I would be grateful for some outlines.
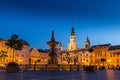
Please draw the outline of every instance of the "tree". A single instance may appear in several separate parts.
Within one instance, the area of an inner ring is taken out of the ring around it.
[[[91,54],[90,56],[91,60],[90,64],[92,64],[92,53],[94,50],[91,48],[88,50]]]
[[[7,39],[9,40],[5,43],[8,47],[12,48],[13,52],[12,53],[12,62],[14,61],[14,57],[15,53],[14,55],[14,50],[21,50],[22,48],[22,44],[23,40],[22,39],[18,39],[18,35],[14,34],[13,34],[10,39]]]
[[[70,64],[71,58],[69,53],[67,52],[65,55],[65,57],[63,59],[69,63],[67,64]]]

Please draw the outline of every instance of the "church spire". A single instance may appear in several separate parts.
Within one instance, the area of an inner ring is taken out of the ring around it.
[[[85,48],[90,48],[90,42],[88,36],[87,37],[87,38],[85,42]]]
[[[72,28],[71,37],[72,35],[75,36],[74,27],[72,24]]]
[[[87,37],[86,42],[90,42],[88,36]]]
[[[72,33],[74,33],[74,26],[72,26]]]

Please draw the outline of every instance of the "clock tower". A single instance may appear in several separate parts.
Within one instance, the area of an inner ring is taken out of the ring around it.
[[[70,36],[70,40],[68,44],[68,51],[76,50],[77,49],[76,40],[76,36],[74,31],[74,27],[72,27],[72,31]]]

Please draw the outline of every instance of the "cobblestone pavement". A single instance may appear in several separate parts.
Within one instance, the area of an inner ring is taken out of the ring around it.
[[[104,71],[98,71],[94,73],[87,73],[84,71],[29,71],[25,72],[13,73],[8,73],[0,72],[0,80],[120,80],[120,71],[116,70],[108,70]]]

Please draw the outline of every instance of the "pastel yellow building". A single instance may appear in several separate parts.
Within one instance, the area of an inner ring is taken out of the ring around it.
[[[97,65],[98,67],[105,66],[107,68],[114,68],[118,66],[120,66],[120,45],[117,45],[113,46],[110,44],[103,44],[99,45],[92,46],[93,50],[94,49],[92,53],[92,63],[93,65]]]
[[[109,67],[113,67],[120,66],[120,45],[113,45],[115,46],[110,46],[109,51],[109,55],[107,61],[109,64],[108,68]]]
[[[0,51],[3,50],[1,51],[6,51],[6,55],[8,56],[4,57],[1,57],[0,60],[0,65],[4,65],[7,64],[12,61],[15,62],[17,62],[19,64],[28,64],[28,62],[29,52],[30,48],[28,43],[24,41],[22,42],[23,46],[22,50],[14,50],[14,49],[7,46],[5,44],[8,39],[0,39]]]
[[[5,51],[7,56],[5,57],[0,57],[0,64],[1,66],[6,64],[10,62],[11,60],[12,62],[12,54],[11,54],[13,50],[5,45],[5,41],[6,43],[7,39],[2,39],[1,37],[0,42],[0,51]],[[1,53],[0,53],[1,56],[3,54]]]
[[[48,53],[44,51],[40,50],[35,47],[33,48],[31,48],[29,56],[31,57],[29,57],[30,61],[30,64],[47,64],[48,60],[47,62],[48,58]]]
[[[92,65],[95,65],[99,67],[102,66],[106,66],[110,64],[108,60],[110,60],[111,59],[109,55],[109,50],[108,52],[110,45],[111,44],[100,44],[102,45],[98,45],[92,46],[93,50],[92,55]]]
[[[0,56],[0,66],[2,66],[9,63],[9,62],[14,61],[12,62],[16,62],[20,65],[24,65],[35,64],[47,64],[48,60],[47,62],[48,58],[48,52],[47,52],[40,50],[39,50],[36,48],[35,47],[30,49],[30,45],[25,41],[22,42],[22,46],[23,44],[22,49],[23,50],[14,50],[14,49],[7,46],[4,44],[6,43],[8,39],[0,39],[0,51],[1,51],[0,54],[1,58]],[[1,57],[3,51],[5,52],[7,52],[3,54],[6,54],[6,56],[2,56]]]
[[[19,63],[17,64],[25,65],[29,64],[29,58],[30,48],[29,44],[25,41],[22,42],[23,45],[22,48],[23,46],[22,50],[14,50],[16,51],[15,58],[16,59],[15,62]]]

